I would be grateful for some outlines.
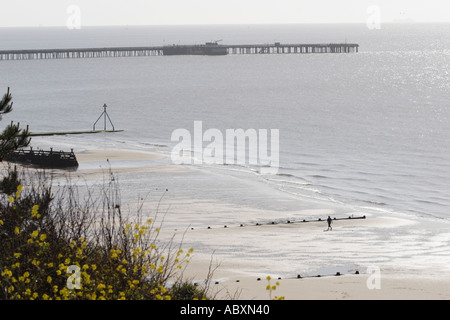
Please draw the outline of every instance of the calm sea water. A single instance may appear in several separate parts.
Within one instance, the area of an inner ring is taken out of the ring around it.
[[[186,198],[209,197],[248,206],[262,206],[282,210],[298,210],[298,203],[305,200],[347,210],[367,210],[373,212],[394,212],[438,219],[450,219],[450,169],[450,27],[438,24],[414,25],[382,25],[381,30],[370,30],[364,25],[327,25],[127,27],[84,28],[72,31],[62,28],[36,28],[0,29],[0,49],[96,47],[202,43],[220,39],[227,44],[250,43],[299,43],[358,42],[361,50],[356,54],[276,55],[241,55],[218,57],[189,56],[25,61],[0,61],[0,89],[10,87],[14,97],[14,112],[4,118],[4,123],[14,120],[28,125],[34,132],[89,129],[100,114],[105,103],[116,128],[125,132],[106,135],[33,138],[33,147],[83,150],[90,149],[131,149],[153,151],[168,155],[175,143],[171,141],[171,133],[179,127],[193,131],[194,120],[202,120],[204,128],[216,128],[223,131],[230,128],[280,129],[280,168],[277,175],[258,175],[259,168],[244,166],[198,166],[201,175],[189,182],[165,176],[148,177],[156,186],[177,188]],[[124,183],[129,187],[145,191],[146,180],[141,176]],[[252,199],[252,191],[259,187],[273,190],[270,198]],[[239,175],[240,188],[230,191],[229,175]],[[276,197],[298,200],[281,204],[275,201]]]

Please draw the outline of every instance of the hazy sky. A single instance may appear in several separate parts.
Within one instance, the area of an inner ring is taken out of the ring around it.
[[[179,24],[230,24],[279,23],[331,23],[348,22],[365,23],[372,12],[366,11],[371,7],[376,6],[379,10],[381,22],[389,22],[401,20],[423,22],[450,22],[450,0],[313,0],[307,1],[295,0],[125,0],[12,0],[1,2],[0,9],[2,13],[0,20],[0,27],[25,26],[66,26],[68,20],[75,18],[84,26],[113,25],[156,25]],[[79,11],[68,10],[74,4]]]

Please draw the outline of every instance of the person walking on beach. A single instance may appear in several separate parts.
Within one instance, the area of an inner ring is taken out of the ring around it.
[[[332,225],[332,220],[330,216],[329,215],[327,219],[328,227],[327,231],[332,230],[331,223]]]

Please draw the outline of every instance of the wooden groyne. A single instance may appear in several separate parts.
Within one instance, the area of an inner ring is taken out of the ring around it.
[[[231,228],[240,227],[238,228],[247,227],[252,227],[276,225],[306,223],[311,223],[316,222],[325,223],[328,221],[325,219],[320,218],[316,219],[312,219],[308,220],[304,219],[300,220],[296,220],[272,221],[258,222],[254,224],[237,224],[233,225],[215,226],[209,226],[205,228],[207,229],[220,228]],[[335,217],[332,219],[333,221],[346,220],[355,220],[366,219],[365,215],[361,216],[357,216],[339,217]],[[194,228],[190,226],[190,230],[194,230]]]
[[[86,134],[103,133],[122,132],[124,131],[122,130],[86,130],[84,131],[70,131],[50,132],[32,132],[31,131],[30,136],[46,136],[65,135]]]
[[[121,57],[136,57],[153,56],[176,55],[210,55],[263,54],[303,54],[326,53],[351,53],[358,52],[359,45],[355,43],[302,44],[283,44],[278,42],[271,44],[264,44],[220,45],[216,43],[209,43],[202,45],[183,45],[140,47],[120,47],[98,48],[49,49],[21,50],[0,50],[0,60],[25,60],[48,59],[69,59],[92,58]]]
[[[43,168],[74,168],[78,167],[78,162],[72,148],[71,152],[57,151],[53,151],[52,147],[49,151],[41,150],[33,150],[33,147],[28,150],[18,150],[11,154],[7,157],[7,161],[20,163],[37,166]]]

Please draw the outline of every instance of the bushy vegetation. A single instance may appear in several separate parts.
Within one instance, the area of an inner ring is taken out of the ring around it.
[[[125,216],[122,211],[117,180],[110,171],[110,178],[95,196],[90,189],[81,196],[77,187],[69,183],[57,189],[43,171],[34,170],[18,173],[17,168],[5,167],[0,183],[0,299],[55,300],[80,299],[130,299],[134,300],[207,299],[206,288],[196,287],[183,279],[183,271],[191,259],[193,248],[183,249],[181,243],[176,245],[171,241],[158,241],[161,226],[156,224],[157,211],[151,216],[142,212],[142,207],[135,213]],[[28,145],[30,141],[28,129],[22,130],[12,122],[0,135],[0,162],[17,149]],[[12,98],[9,90],[0,101],[0,116],[12,111]]]
[[[131,220],[122,214],[118,194],[118,186],[113,176],[102,189],[100,198],[95,198],[90,191],[85,198],[81,200],[78,188],[69,184],[54,192],[50,183],[43,172],[31,172],[31,178],[37,181],[24,185],[18,179],[18,172],[14,169],[10,169],[6,179],[4,179],[0,205],[0,299],[144,299],[157,300],[180,299],[203,299],[207,297],[204,289],[190,284],[182,279],[183,271],[191,259],[193,248],[183,249],[181,243],[176,245],[171,241],[158,241],[160,226],[155,225],[155,220],[145,215],[139,209]]]

